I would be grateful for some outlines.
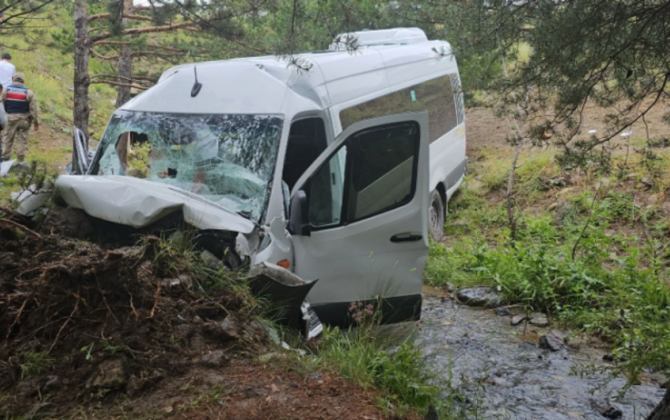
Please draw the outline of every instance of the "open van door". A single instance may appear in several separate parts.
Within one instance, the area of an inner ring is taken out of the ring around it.
[[[381,303],[382,321],[386,323],[414,320],[420,318],[423,268],[428,255],[429,155],[428,112],[399,114],[361,121],[346,129],[307,170],[297,182],[292,192],[289,227],[294,248],[294,273],[306,280],[318,280],[307,299],[323,322],[332,325],[350,325],[350,307],[352,302]]]

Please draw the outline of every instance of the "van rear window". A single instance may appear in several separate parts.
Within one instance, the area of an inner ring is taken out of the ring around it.
[[[354,106],[341,111],[340,118],[343,130],[355,123],[366,119],[414,111],[429,111],[429,133],[431,142],[435,141],[454,128],[462,119],[458,117],[455,102],[455,93],[451,83],[453,79],[459,80],[457,74],[453,74],[433,79]]]

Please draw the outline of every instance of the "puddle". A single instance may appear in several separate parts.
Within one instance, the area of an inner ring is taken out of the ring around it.
[[[525,334],[510,325],[510,317],[499,317],[492,311],[471,309],[449,300],[442,302],[439,298],[425,297],[422,314],[423,326],[416,341],[423,346],[427,364],[436,375],[446,381],[451,376],[452,386],[463,393],[478,413],[477,418],[489,419],[552,420],[577,419],[604,420],[600,412],[611,406],[623,411],[621,419],[630,420],[644,419],[662,398],[665,390],[652,383],[634,386],[622,395],[625,380],[602,373],[581,377],[573,373],[586,365],[604,366],[602,359],[603,352],[586,348],[578,350],[567,349],[554,353],[541,349],[535,344],[539,336],[529,328]]]

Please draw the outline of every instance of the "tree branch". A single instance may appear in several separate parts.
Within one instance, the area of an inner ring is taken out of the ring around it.
[[[154,20],[150,17],[125,13],[124,13],[120,15],[120,17],[132,20],[143,21],[152,21]],[[112,16],[110,13],[104,13],[100,14],[92,15],[88,18],[89,23],[98,20],[108,18]]]
[[[121,32],[120,35],[132,35],[152,33],[165,32],[181,29],[188,29],[194,31],[199,31],[199,29],[192,26],[192,22],[184,22],[186,23],[174,24],[170,24],[162,26],[158,26],[128,29]],[[98,35],[92,36],[88,39],[91,44],[117,36],[118,35],[111,32],[105,32]]]
[[[141,90],[146,90],[149,88],[147,87],[146,87],[130,83],[122,83],[111,81],[93,81],[89,83],[92,84],[106,84],[110,85],[117,86],[129,87]],[[118,76],[114,76],[117,77],[118,79]]]

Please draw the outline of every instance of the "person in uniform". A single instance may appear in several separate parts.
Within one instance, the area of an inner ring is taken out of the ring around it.
[[[30,126],[34,124],[34,130],[38,132],[39,124],[38,107],[34,93],[29,88],[24,85],[25,81],[25,76],[21,73],[16,73],[13,78],[13,83],[8,86],[3,90],[1,98],[6,112],[8,121],[2,140],[2,161],[10,160],[15,139],[16,139],[17,158],[18,162],[24,162]]]

